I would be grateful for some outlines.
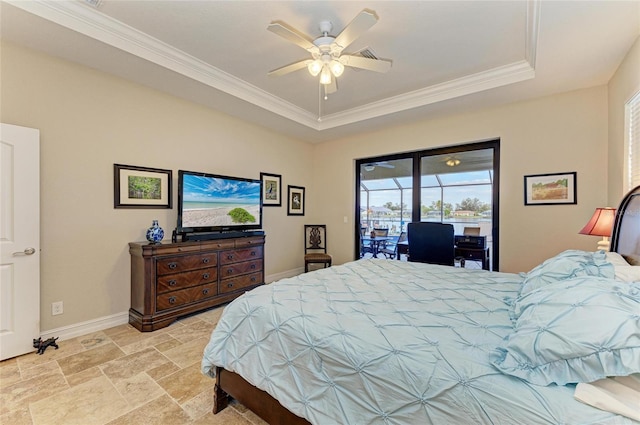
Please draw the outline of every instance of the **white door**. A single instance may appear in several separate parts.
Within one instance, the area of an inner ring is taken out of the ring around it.
[[[40,277],[39,214],[39,130],[5,124],[0,124],[0,275],[0,360],[20,355],[34,350],[32,338],[39,338],[40,328]]]

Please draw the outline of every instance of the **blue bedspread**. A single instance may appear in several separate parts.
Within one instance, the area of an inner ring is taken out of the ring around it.
[[[202,366],[203,372],[213,376],[217,365],[238,373],[252,384],[270,394],[289,410],[315,424],[626,424],[635,422],[574,401],[575,386],[537,386],[501,373],[490,364],[489,355],[512,329],[507,299],[515,297],[523,279],[518,275],[416,263],[372,259],[353,262],[286,279],[250,291],[228,305],[205,350]]]

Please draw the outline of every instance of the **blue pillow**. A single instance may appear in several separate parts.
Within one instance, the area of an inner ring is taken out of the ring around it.
[[[549,284],[518,299],[515,304],[516,321],[513,330],[491,356],[492,364],[503,373],[521,378],[531,383],[541,385],[590,382],[610,376],[625,376],[640,372],[640,282],[629,283],[598,277],[579,277]]]
[[[590,252],[577,250],[568,250],[546,260],[526,274],[520,291],[520,295],[524,295],[547,284],[562,280],[580,276],[598,276],[608,278],[615,278],[614,266],[607,259],[605,251]]]

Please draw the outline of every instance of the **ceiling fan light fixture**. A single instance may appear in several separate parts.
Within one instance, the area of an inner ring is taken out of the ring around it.
[[[317,59],[312,61],[307,65],[308,70],[311,75],[315,77],[321,72],[323,67],[323,63],[321,60]]]
[[[332,73],[335,77],[339,77],[343,74],[344,70],[344,66],[340,61],[333,59],[330,64],[330,68]]]
[[[320,84],[327,85],[331,84],[331,73],[328,67],[324,66],[320,74]]]

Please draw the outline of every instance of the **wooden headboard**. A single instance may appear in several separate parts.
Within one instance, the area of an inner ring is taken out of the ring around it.
[[[637,186],[626,195],[622,200],[617,210],[612,234],[611,245],[611,251],[617,252],[625,257],[630,262],[634,260],[640,261],[640,186]]]

